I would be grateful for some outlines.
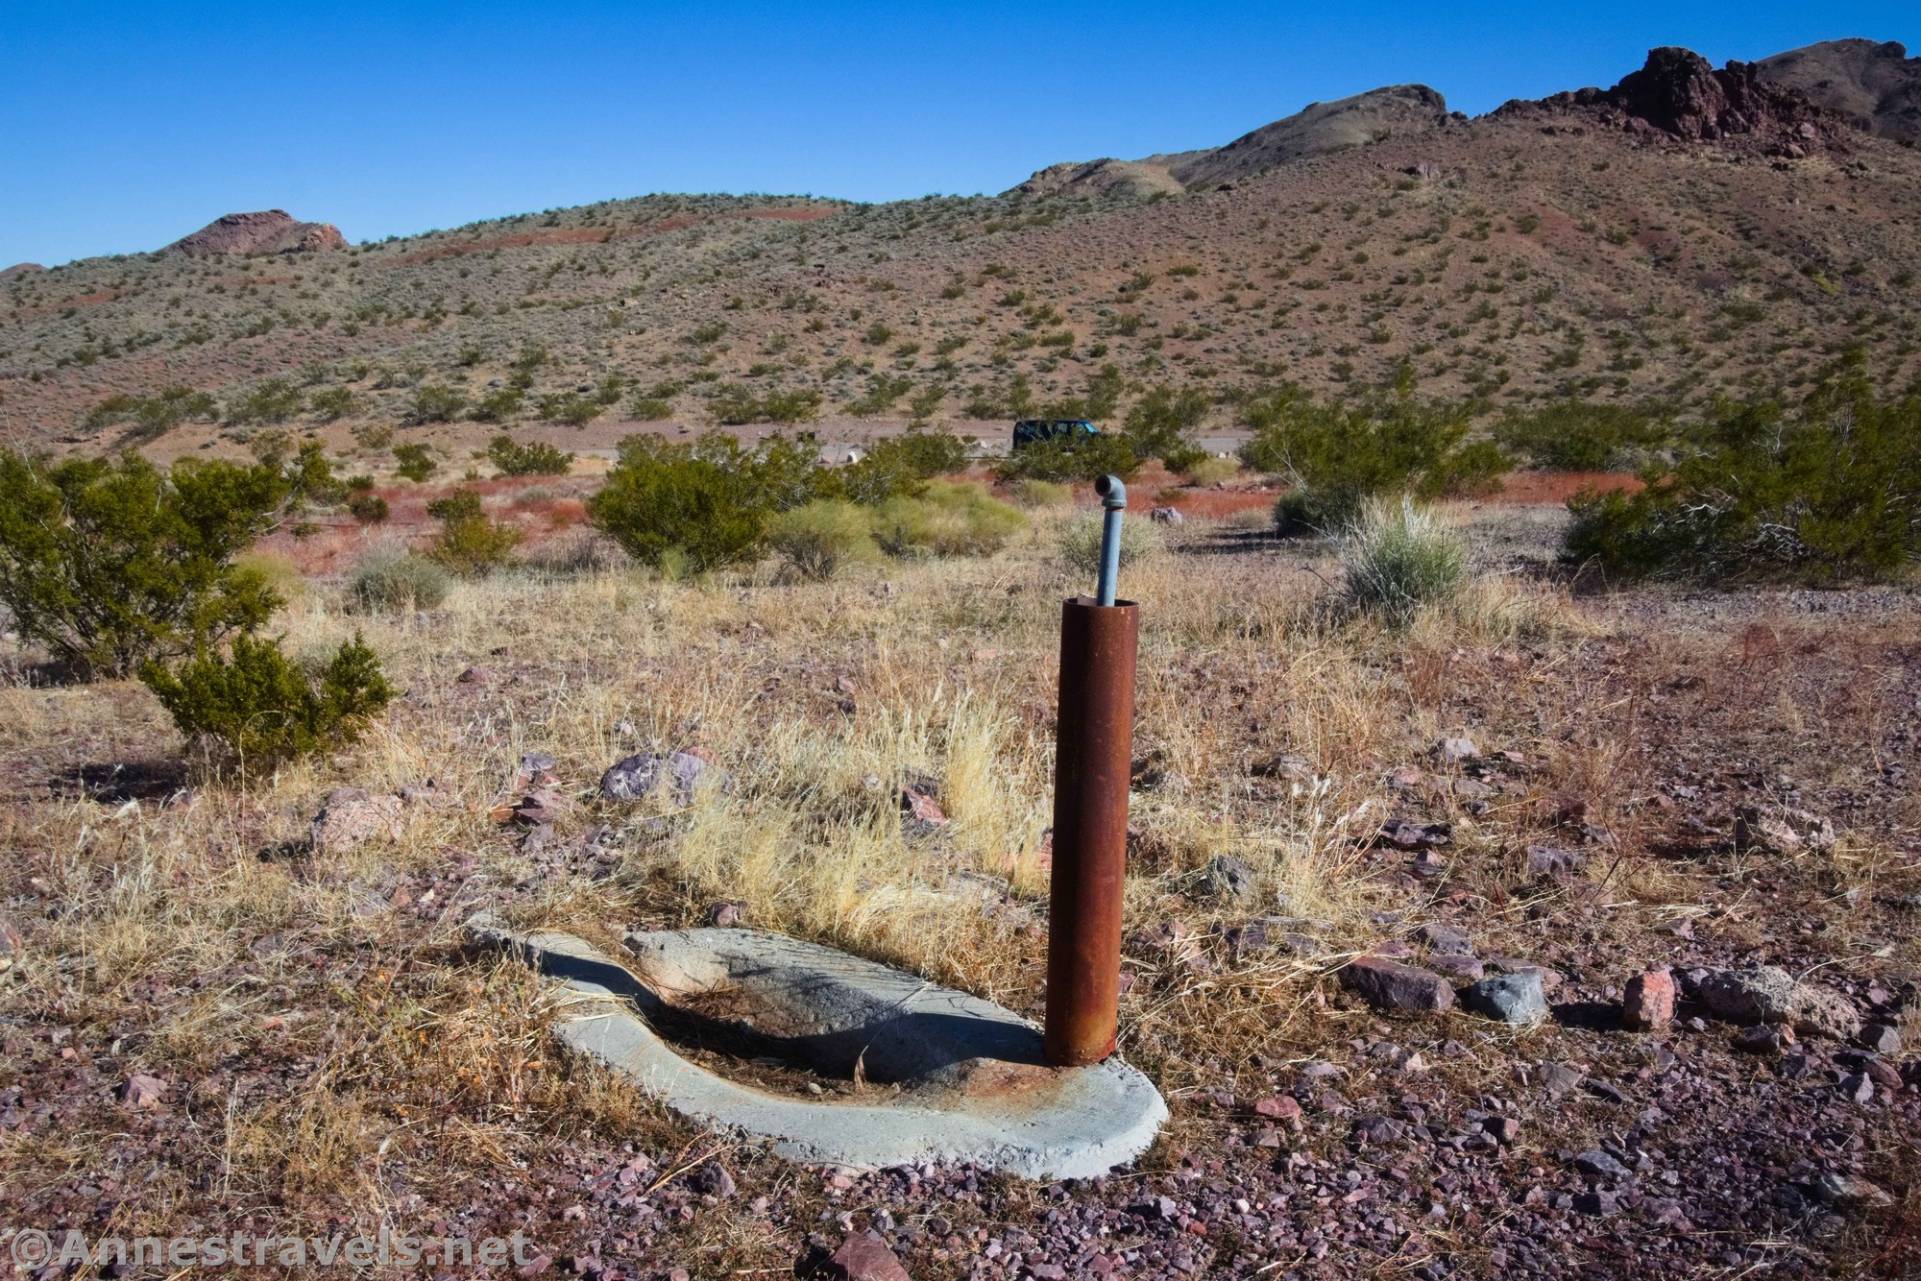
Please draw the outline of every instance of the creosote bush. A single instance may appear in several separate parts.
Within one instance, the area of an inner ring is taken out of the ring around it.
[[[280,761],[353,742],[394,696],[374,655],[358,636],[342,645],[325,664],[309,669],[285,656],[276,640],[240,633],[233,638],[230,656],[205,648],[174,669],[155,661],[143,665],[141,676],[187,738],[213,748],[246,766]]]
[[[1566,536],[1564,555],[1577,564],[1594,563],[1617,575],[1689,578],[1709,582],[1784,580],[1820,583],[1900,577],[1921,557],[1921,395],[1879,400],[1857,369],[1829,379],[1793,410],[1774,403],[1722,406],[1675,462],[1649,468],[1640,492],[1578,495],[1569,504],[1575,519]]]
[[[454,573],[466,577],[482,576],[504,565],[522,540],[520,530],[490,519],[484,512],[479,495],[471,490],[462,490],[428,504],[428,513],[443,523],[428,552],[432,559]]]
[[[1470,415],[1467,405],[1418,399],[1405,378],[1393,388],[1339,403],[1318,401],[1291,385],[1250,398],[1242,407],[1243,418],[1254,434],[1241,451],[1241,460],[1250,468],[1287,477],[1294,490],[1276,511],[1279,533],[1331,532],[1353,522],[1370,496],[1408,494],[1424,499],[1483,492],[1496,486],[1511,464],[1492,441],[1469,441]]]
[[[517,477],[528,476],[564,476],[571,470],[575,457],[572,453],[545,443],[518,443],[505,433],[492,437],[487,456],[501,475]]]
[[[797,487],[785,458],[766,448],[750,452],[728,437],[712,434],[692,443],[676,443],[649,436],[630,436],[620,443],[618,461],[588,505],[593,521],[639,563],[660,568],[668,554],[696,574],[754,557],[761,544],[768,516],[775,510],[804,504],[811,496],[804,485]]]
[[[1344,598],[1350,606],[1400,628],[1410,624],[1423,607],[1448,601],[1458,593],[1466,578],[1466,549],[1459,535],[1431,510],[1417,505],[1410,496],[1395,499],[1375,497],[1366,501],[1356,519],[1341,532],[1336,546],[1344,577]]]

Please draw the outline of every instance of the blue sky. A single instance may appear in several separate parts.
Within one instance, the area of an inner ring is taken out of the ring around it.
[[[1408,80],[1429,83],[1470,114],[1511,98],[1615,81],[1657,44],[1685,44],[1721,63],[1845,35],[1921,41],[1921,9],[1909,4],[1797,5],[1313,4],[901,4],[721,5],[454,3],[189,5],[0,0],[0,265],[153,249],[226,212],[272,207],[338,224],[351,240],[409,233],[488,217],[662,190],[809,193],[868,200],[1004,189],[1047,162],[1213,145],[1314,101]]]

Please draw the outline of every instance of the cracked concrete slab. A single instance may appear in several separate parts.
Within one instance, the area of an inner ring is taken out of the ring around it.
[[[1115,1058],[1094,1067],[1058,1070],[1043,1063],[1040,1029],[996,1004],[821,945],[750,929],[707,929],[629,934],[625,965],[574,936],[554,931],[515,935],[484,914],[467,923],[473,942],[514,952],[578,996],[555,1027],[563,1042],[608,1064],[675,1110],[705,1123],[770,1141],[775,1152],[797,1161],[866,1168],[937,1162],[968,1162],[1033,1178],[1094,1177],[1132,1160],[1147,1149],[1169,1113],[1159,1093],[1143,1074]],[[882,1085],[872,1100],[834,1101],[785,1095],[733,1081],[685,1057],[654,1028],[690,1018],[704,1020],[750,1050],[833,1077]],[[719,1007],[721,1015],[689,1013]]]

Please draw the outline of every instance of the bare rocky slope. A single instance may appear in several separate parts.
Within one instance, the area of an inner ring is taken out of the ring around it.
[[[1901,43],[1846,39],[1823,42],[1762,60],[1755,66],[1763,81],[1799,91],[1812,102],[1847,119],[1855,129],[1910,143],[1921,142],[1921,58],[1909,58]]]
[[[1424,392],[1478,397],[1492,410],[1559,396],[1701,405],[1714,395],[1793,392],[1853,347],[1890,387],[1921,378],[1921,152],[1773,78],[1767,63],[1715,69],[1683,50],[1663,50],[1620,82],[1464,120],[1421,87],[1377,91],[1305,112],[1217,149],[1097,166],[1052,192],[857,205],[804,198],[656,196],[525,215],[326,252],[277,252],[333,239],[281,213],[221,222],[187,241],[226,248],[90,259],[0,281],[0,430],[8,441],[83,450],[126,439],[133,420],[113,407],[176,385],[212,393],[220,414],[140,438],[162,452],[239,448],[252,431],[289,429],[341,440],[355,427],[398,427],[448,445],[468,446],[505,427],[599,448],[633,429],[695,430],[716,422],[720,391],[819,393],[826,434],[894,429],[913,416],[968,426],[1083,392],[1110,367],[1126,404],[1152,384],[1199,385],[1217,402],[1210,426],[1231,430],[1239,397],[1283,380],[1337,392],[1412,371]]]

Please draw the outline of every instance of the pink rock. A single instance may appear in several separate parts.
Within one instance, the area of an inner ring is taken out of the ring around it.
[[[877,1235],[868,1232],[850,1234],[827,1262],[828,1275],[850,1281],[911,1281],[910,1275],[894,1254]]]
[[[1676,995],[1675,983],[1671,973],[1664,968],[1638,974],[1629,979],[1625,987],[1622,1019],[1624,1027],[1633,1031],[1659,1031],[1670,1025],[1673,1018]]]

